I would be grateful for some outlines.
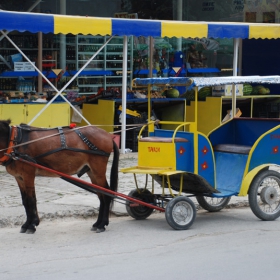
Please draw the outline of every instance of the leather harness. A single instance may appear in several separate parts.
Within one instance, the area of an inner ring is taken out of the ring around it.
[[[0,164],[6,166],[11,163],[13,159],[12,160],[11,154],[16,155],[16,156],[28,159],[35,162],[35,159],[44,157],[57,152],[64,150],[68,150],[72,151],[92,154],[109,157],[111,154],[97,148],[78,128],[74,130],[84,143],[88,146],[90,150],[86,150],[69,147],[67,146],[66,141],[65,135],[62,127],[57,127],[59,133],[61,146],[58,148],[39,155],[34,158],[34,159],[25,154],[18,152],[15,146],[21,143],[23,131],[35,131],[36,129],[30,129],[29,126],[11,126],[10,129],[9,141],[7,150],[4,154],[0,159]],[[43,130],[45,129],[37,129],[39,130]],[[51,129],[46,129],[47,131]]]

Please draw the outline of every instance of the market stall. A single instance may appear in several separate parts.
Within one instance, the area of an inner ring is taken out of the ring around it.
[[[19,12],[11,12],[0,10],[0,29],[2,33],[24,57],[27,61],[31,63],[30,59],[26,56],[16,44],[10,39],[6,33],[16,30],[20,32],[28,31],[34,33],[40,32],[44,33],[63,34],[75,34],[110,36],[124,36],[123,53],[123,73],[127,73],[127,36],[161,37],[196,38],[234,38],[233,75],[237,75],[237,56],[239,39],[250,39],[254,38],[267,39],[275,39],[280,37],[280,24],[241,23],[211,22],[192,22],[127,19],[106,18],[92,17],[70,16],[48,14],[29,13]],[[40,70],[35,66],[36,69],[50,85],[56,93],[55,97],[59,96],[75,110],[75,107],[61,94],[67,87],[86,67],[106,45],[110,41],[110,37],[105,43],[92,57],[88,59],[87,63],[69,79],[68,83],[59,91]],[[127,103],[126,96],[127,80],[124,74],[122,80],[122,108],[125,112]],[[126,124],[125,113],[122,116],[122,152],[124,152],[125,146],[125,128]],[[32,123],[55,99],[54,97],[43,109],[39,111],[29,123]],[[84,116],[80,116],[88,123]],[[150,68],[150,74],[153,70]],[[151,110],[149,109],[149,115]]]

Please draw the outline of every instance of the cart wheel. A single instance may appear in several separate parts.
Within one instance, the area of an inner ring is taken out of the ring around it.
[[[211,197],[200,196],[196,196],[196,199],[200,206],[204,209],[210,212],[217,212],[221,210],[228,205],[229,201],[230,201],[231,197],[225,197],[221,198]]]
[[[262,220],[269,221],[277,219],[280,215],[280,175],[278,172],[270,170],[266,170],[256,175],[250,187],[248,195],[249,197],[249,204],[252,211],[258,218]]]
[[[195,219],[196,215],[196,209],[195,205],[191,199],[187,197],[181,196],[179,196],[174,198],[169,201],[165,210],[165,216],[168,223],[173,229],[180,230],[185,230],[189,228],[193,223]]]
[[[137,206],[133,206],[128,202],[126,205],[126,209],[128,214],[133,218],[137,220],[141,220],[145,219],[151,215],[154,209],[146,206],[141,205]],[[147,203],[155,204],[155,199],[153,195],[149,190],[140,188],[139,190],[135,189],[129,192],[128,196],[141,200]]]

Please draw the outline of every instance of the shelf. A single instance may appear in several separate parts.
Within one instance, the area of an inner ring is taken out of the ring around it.
[[[116,72],[120,72],[122,69],[123,57],[123,38],[113,38],[96,56],[80,74],[77,80],[77,85],[82,89],[88,90],[92,93],[98,93],[98,88],[102,87],[106,90],[106,87],[121,87],[123,83],[118,83],[118,80],[111,81],[110,78],[116,77],[121,79],[123,75],[116,75]],[[78,71],[94,54],[98,52],[100,48],[107,40],[110,36],[75,35],[75,43],[73,39],[69,42],[75,49],[71,49],[71,52],[75,51],[75,58],[66,61],[72,64],[70,69],[78,69],[76,70],[69,71],[70,75],[75,75]],[[133,42],[130,37],[128,48],[130,59],[128,62],[128,70],[130,71],[131,60],[133,56],[132,50],[133,46]],[[128,84],[130,84],[132,79],[132,72],[128,72]],[[86,78],[90,78],[85,85],[84,83]],[[81,90],[79,94],[85,94]]]
[[[42,67],[48,68],[51,68],[56,66],[56,63],[44,63],[43,62]]]
[[[0,78],[8,78],[25,77],[38,77],[38,72],[36,71],[4,71],[0,76]],[[57,77],[53,71],[49,70],[51,71],[44,71],[42,72],[46,77],[51,78],[55,78]],[[66,72],[62,75],[64,76],[68,76],[70,75]]]

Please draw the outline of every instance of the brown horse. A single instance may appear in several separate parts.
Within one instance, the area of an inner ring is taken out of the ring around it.
[[[118,186],[118,174],[119,150],[109,133],[95,126],[87,126],[78,128],[60,127],[51,129],[34,127],[22,124],[19,126],[10,126],[10,120],[0,121],[0,164],[4,165],[8,173],[15,177],[21,193],[23,205],[25,208],[27,219],[25,223],[21,226],[21,233],[34,233],[40,221],[38,216],[34,181],[36,175],[53,177],[58,175],[15,159],[16,157],[31,161],[68,175],[76,175],[81,176],[85,173],[87,173],[92,183],[101,187],[116,191]],[[96,191],[100,201],[99,213],[97,220],[90,229],[97,232],[103,232],[109,223],[109,214],[112,203],[112,197]],[[109,157],[112,151],[114,154],[110,178],[110,187],[106,178],[106,171]]]

